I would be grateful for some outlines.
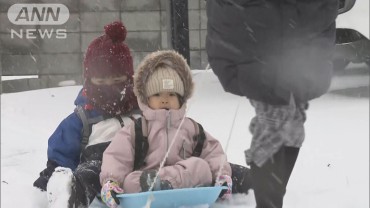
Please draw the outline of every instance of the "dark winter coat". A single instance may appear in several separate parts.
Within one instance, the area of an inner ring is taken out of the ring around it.
[[[307,101],[322,95],[326,92],[330,84],[332,69],[331,57],[335,46],[335,22],[338,6],[338,0],[217,0],[207,1],[208,28],[206,42],[206,48],[210,65],[220,81],[224,89],[228,92],[271,104],[287,104],[292,93],[297,102]]]

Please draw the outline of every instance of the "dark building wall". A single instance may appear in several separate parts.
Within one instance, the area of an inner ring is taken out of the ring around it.
[[[68,21],[62,25],[16,25],[10,22],[7,15],[9,8],[16,3],[12,0],[1,0],[0,5],[0,70],[2,76],[14,76],[35,75],[39,78],[8,81],[2,81],[2,93],[61,86],[64,80],[69,83],[82,84],[82,63],[85,50],[91,41],[98,36],[102,35],[104,25],[116,20],[123,21],[128,31],[126,42],[130,48],[134,59],[134,66],[136,66],[144,56],[153,51],[170,48],[168,37],[169,24],[167,6],[170,0],[52,0],[23,0],[17,1],[18,4],[55,3],[65,5],[69,10],[70,15]],[[208,63],[205,51],[206,19],[204,0],[188,0],[189,24],[190,66],[194,69],[204,69]],[[27,37],[26,30],[33,30],[49,31],[53,30],[54,34],[50,37],[42,37],[36,33]],[[66,39],[58,39],[54,33],[59,29],[67,30]],[[11,37],[11,30],[18,32],[23,31],[23,38],[16,36]]]

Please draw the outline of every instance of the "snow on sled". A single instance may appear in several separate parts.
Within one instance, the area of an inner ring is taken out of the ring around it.
[[[120,201],[120,207],[125,208],[144,208],[147,203],[149,198],[151,198],[150,208],[175,208],[185,206],[205,205],[206,204],[210,205],[214,203],[217,199],[222,189],[227,189],[227,187],[216,186],[218,187],[205,187],[189,188],[168,190],[147,192],[136,193],[128,194],[123,194],[117,195]]]

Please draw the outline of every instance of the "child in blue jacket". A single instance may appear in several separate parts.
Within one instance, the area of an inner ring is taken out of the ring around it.
[[[59,194],[53,192],[58,187],[53,187],[51,181],[59,175],[64,175],[70,178],[70,197],[68,201],[68,207],[87,207],[91,201],[101,189],[99,181],[99,176],[102,157],[103,152],[108,145],[115,132],[127,122],[135,109],[138,109],[136,97],[133,93],[133,61],[128,47],[124,42],[127,32],[125,26],[120,22],[114,22],[105,26],[105,34],[97,38],[91,42],[86,52],[84,62],[84,84],[75,101],[76,106],[75,111],[62,121],[48,140],[48,148],[47,153],[48,159],[46,168],[40,172],[40,177],[35,181],[33,185],[48,193],[48,198],[50,206],[52,206]]]

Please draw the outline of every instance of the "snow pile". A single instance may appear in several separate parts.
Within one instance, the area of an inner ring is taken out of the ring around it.
[[[54,208],[67,208],[68,206],[68,200],[71,194],[72,181],[73,175],[73,174],[70,168],[57,167],[51,177],[47,185],[47,195],[49,206],[49,207]]]

